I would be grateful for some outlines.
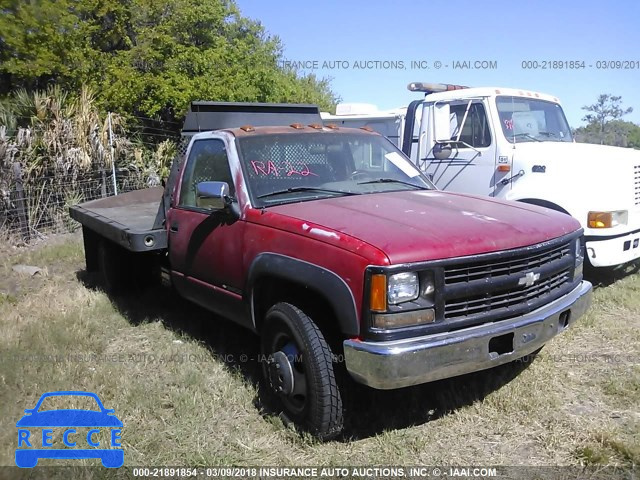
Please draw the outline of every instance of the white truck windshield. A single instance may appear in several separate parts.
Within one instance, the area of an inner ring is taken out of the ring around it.
[[[497,96],[496,101],[500,123],[506,139],[511,143],[543,141],[573,142],[570,128],[560,105],[553,102],[530,98],[509,96]]]

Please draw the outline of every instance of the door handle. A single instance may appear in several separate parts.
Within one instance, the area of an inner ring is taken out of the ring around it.
[[[170,227],[170,231],[173,232],[178,232],[179,228],[178,227],[178,223],[172,223]]]
[[[520,170],[517,174],[514,175],[509,178],[505,178],[498,183],[504,186],[505,186],[510,182],[524,175],[526,175],[525,174],[524,170]]]

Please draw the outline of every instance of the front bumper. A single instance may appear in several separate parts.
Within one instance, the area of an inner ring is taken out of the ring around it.
[[[624,235],[616,236],[612,238],[600,238],[596,236],[587,236],[585,244],[586,253],[592,266],[597,267],[603,267],[620,265],[640,258],[640,230]]]
[[[568,294],[536,310],[522,316],[451,332],[387,342],[368,342],[356,340],[344,340],[344,351],[347,370],[359,382],[378,389],[394,389],[443,379],[490,368],[518,359],[535,351],[556,335],[566,329],[585,313],[591,303],[592,285],[587,281],[584,281]]]

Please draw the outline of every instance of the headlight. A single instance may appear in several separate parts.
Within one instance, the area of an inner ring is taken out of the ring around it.
[[[417,299],[419,295],[419,281],[417,273],[413,272],[404,272],[388,276],[387,296],[388,304],[395,305]]]
[[[601,212],[593,211],[588,212],[588,228],[612,228],[621,225],[626,225],[628,221],[628,210],[620,210],[618,211]]]

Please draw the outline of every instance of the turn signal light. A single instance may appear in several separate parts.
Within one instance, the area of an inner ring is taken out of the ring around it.
[[[500,172],[509,172],[511,169],[510,165],[502,164],[503,165],[499,165],[497,170]]]
[[[588,212],[588,224],[589,228],[610,228],[627,224],[628,220],[628,211],[624,210],[618,211],[598,212],[592,211]]]
[[[370,310],[380,312],[386,310],[387,279],[385,274],[374,274],[371,276],[370,289]]]

